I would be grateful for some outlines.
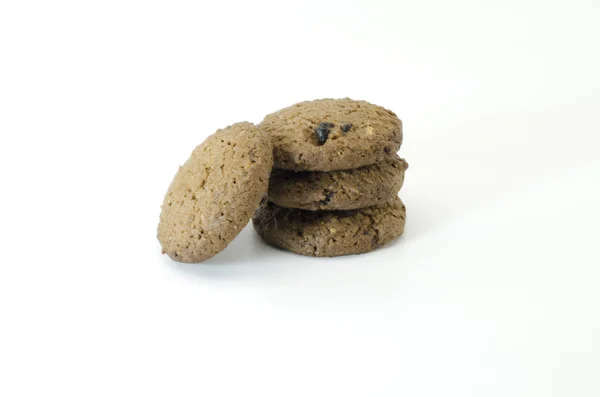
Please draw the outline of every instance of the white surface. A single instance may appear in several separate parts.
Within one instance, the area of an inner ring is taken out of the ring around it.
[[[0,169],[2,180],[0,286],[0,395],[5,396],[529,396],[600,396],[600,257],[598,245],[600,161],[599,7],[598,1],[312,1],[299,2],[7,1],[0,4]],[[171,178],[194,147],[216,129],[241,120],[260,121],[265,114],[304,99],[347,96],[393,108],[405,122],[405,141],[400,154],[411,163],[401,195],[409,211],[405,236],[390,245],[367,255],[327,259],[304,258],[265,246],[248,226],[226,250],[203,265],[182,265],[161,256],[155,234],[161,201]]]

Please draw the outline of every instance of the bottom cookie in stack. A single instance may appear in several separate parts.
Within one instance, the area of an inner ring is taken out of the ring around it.
[[[382,204],[353,210],[337,210],[313,211],[281,207],[271,202],[263,202],[253,217],[253,224],[256,231],[266,242],[301,255],[326,257],[364,253],[389,242],[403,233],[406,214],[405,207],[400,198],[396,197]]]

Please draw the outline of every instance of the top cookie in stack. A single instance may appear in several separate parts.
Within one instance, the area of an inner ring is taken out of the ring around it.
[[[300,254],[316,256],[333,256],[366,252],[402,234],[404,229],[405,207],[396,195],[402,186],[408,164],[396,154],[402,143],[402,122],[393,112],[365,101],[347,99],[323,99],[299,103],[266,116],[258,128],[271,136],[273,144],[274,169],[269,182],[268,200],[272,203],[264,203],[254,217],[255,230],[268,242]]]
[[[394,113],[382,107],[371,104],[365,101],[346,99],[323,99],[299,103],[266,116],[258,127],[272,136],[274,151],[274,168],[296,171],[329,171],[353,169],[376,163],[393,156],[400,148],[402,141],[402,122]]]

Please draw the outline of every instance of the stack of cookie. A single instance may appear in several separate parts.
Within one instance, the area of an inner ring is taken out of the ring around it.
[[[163,253],[180,262],[198,263],[208,259],[220,252],[235,238],[253,216],[254,227],[265,241],[299,254],[314,256],[333,256],[362,253],[388,242],[404,232],[405,208],[397,195],[403,183],[407,163],[396,155],[402,141],[402,123],[393,112],[363,101],[323,99],[294,105],[267,116],[258,127],[248,122],[237,123],[217,131],[195,148],[187,161],[179,168],[164,197],[157,234]]]
[[[266,116],[257,127],[272,137],[274,167],[269,182],[268,199],[263,202],[253,217],[253,224],[259,235],[269,243],[302,255],[317,256],[334,256],[367,252],[392,240],[403,233],[406,213],[405,207],[397,195],[403,184],[407,163],[396,154],[402,144],[402,122],[393,112],[367,102],[348,99],[321,99],[297,104]]]

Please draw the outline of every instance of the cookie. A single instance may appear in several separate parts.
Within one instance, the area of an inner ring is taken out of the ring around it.
[[[252,123],[242,122],[217,131],[194,149],[189,159],[178,170],[165,196],[158,226],[158,239],[161,243],[163,252],[176,261],[192,263],[201,262],[211,257],[225,248],[249,221],[267,190],[269,177],[272,167],[272,145],[269,135],[259,130]]]
[[[282,207],[304,209],[313,211],[318,210],[347,210],[367,207],[382,204],[396,196],[403,184],[405,171],[408,167],[407,161],[395,156],[387,158],[382,162],[352,170],[347,170],[327,172],[313,171],[297,172],[274,169],[270,179],[268,194],[270,201]]]
[[[272,136],[274,149],[274,168],[298,171],[328,171],[352,169],[376,163],[395,154],[400,148],[402,141],[402,121],[391,111],[367,102],[346,99],[323,99],[299,103],[266,116],[258,127]]]
[[[368,252],[379,246],[389,242],[403,233],[405,224],[406,210],[401,200],[397,197],[382,205],[347,211],[310,211],[284,208],[270,202],[263,202],[253,217],[253,225],[258,234],[268,243],[291,251],[298,254],[310,256],[336,256]]]

